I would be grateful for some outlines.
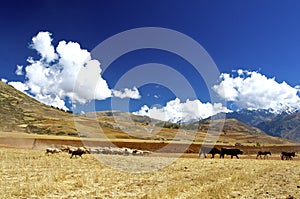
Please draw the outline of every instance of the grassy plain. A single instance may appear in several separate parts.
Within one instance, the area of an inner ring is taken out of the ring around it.
[[[300,198],[300,162],[297,156],[294,161],[268,160],[244,159],[243,155],[240,159],[211,159],[179,158],[175,162],[164,168],[153,172],[145,173],[133,173],[114,169],[99,161],[92,155],[86,155],[81,158],[70,159],[69,154],[65,153],[45,155],[44,151],[38,150],[0,148],[0,198],[206,198]],[[146,164],[150,161],[167,160],[169,157],[145,157],[102,155],[106,160],[114,162],[121,162],[122,159],[127,159],[141,165]],[[131,166],[130,164],[119,166],[122,167]]]

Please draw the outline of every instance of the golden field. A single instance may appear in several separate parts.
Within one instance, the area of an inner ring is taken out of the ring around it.
[[[115,169],[96,159],[97,156],[120,167],[135,171],[132,165],[149,166],[149,162],[169,161],[170,157],[144,157],[111,155],[83,155],[83,158],[70,158],[69,154],[65,153],[45,155],[45,151],[39,150],[0,148],[0,198],[300,198],[300,162],[298,156],[292,161],[250,159],[243,155],[240,159],[213,159],[179,158],[173,163],[161,169],[146,173],[137,173]],[[278,153],[271,155],[280,157]],[[124,158],[128,164],[124,164]]]

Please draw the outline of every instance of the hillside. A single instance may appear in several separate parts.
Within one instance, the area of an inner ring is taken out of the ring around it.
[[[18,131],[31,133],[48,134],[59,134],[61,130],[65,131],[71,134],[77,131],[76,130],[73,125],[73,118],[72,114],[51,107],[41,103],[25,94],[6,84],[0,81],[0,131]],[[61,121],[65,121],[62,123]]]
[[[218,132],[216,127],[221,124],[220,121],[212,121],[211,126],[209,120],[188,124],[177,124],[160,121],[148,117],[135,115],[128,113],[124,113],[116,111],[106,111],[94,113],[88,113],[84,115],[75,115],[43,104],[25,94],[0,81],[0,132],[16,132],[45,135],[68,136],[73,136],[87,138],[107,138],[111,140],[131,140],[164,141],[174,141],[179,142],[189,140],[186,135],[195,135],[194,142],[201,143],[207,135],[206,135],[208,128],[217,136],[219,144],[232,144],[236,142],[240,142],[252,144],[258,143],[277,144],[287,143],[287,140],[272,137],[268,136],[258,129],[240,122],[240,121],[232,119],[227,119],[222,132]]]
[[[274,113],[269,110],[242,110],[233,112],[226,114],[226,118],[231,119],[236,119],[248,125],[258,128],[263,131],[269,135],[278,137],[285,138],[299,142],[300,142],[300,112],[293,113],[283,112],[279,114]],[[213,117],[215,118],[219,118],[219,114]]]
[[[247,124],[252,126],[256,126],[262,122],[263,121],[271,121],[277,118],[278,117],[280,117],[280,115],[270,112],[272,111],[260,109],[258,110],[252,110],[242,109],[242,110],[229,113],[226,114],[227,119],[228,118],[232,118],[237,119]]]
[[[269,134],[269,135],[286,138],[300,142],[300,112],[292,114],[288,115],[285,115],[275,120],[262,122],[257,127],[263,130]]]
[[[268,143],[279,144],[286,143],[289,141],[279,138],[270,136],[265,133],[261,130],[255,127],[253,127],[242,122],[236,119],[226,119],[224,122],[223,131],[219,134],[218,143],[222,144],[240,142],[247,145],[256,145],[264,143]],[[198,126],[199,130],[203,132],[207,132],[208,128],[213,133],[223,121],[221,120],[203,120],[198,123],[194,123],[191,125],[197,126]]]

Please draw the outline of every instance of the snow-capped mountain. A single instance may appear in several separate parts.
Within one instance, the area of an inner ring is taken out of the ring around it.
[[[258,128],[270,135],[289,139],[300,142],[300,112],[290,108],[286,108],[279,112],[277,112],[271,109],[265,110],[266,109],[255,110],[251,110],[245,109],[229,113],[226,114],[226,118],[231,119],[236,119],[242,122],[247,124]],[[218,119],[218,115],[216,115],[212,118]]]

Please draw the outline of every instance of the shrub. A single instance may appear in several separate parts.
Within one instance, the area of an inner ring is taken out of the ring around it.
[[[72,136],[78,136],[77,132],[71,132],[67,133],[67,135]]]
[[[57,135],[65,135],[65,132],[61,131],[54,133]]]

